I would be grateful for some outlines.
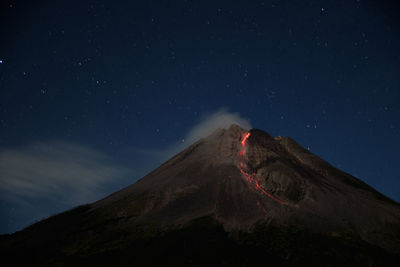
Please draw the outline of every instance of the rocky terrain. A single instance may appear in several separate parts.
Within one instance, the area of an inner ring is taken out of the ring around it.
[[[254,129],[247,131],[233,124],[229,129],[219,129],[206,138],[201,139],[169,160],[134,184],[101,200],[46,219],[12,235],[3,235],[0,239],[0,256],[25,265],[55,265],[60,266],[76,264],[128,266],[159,265],[183,266],[216,265],[263,266],[272,264],[280,266],[313,265],[335,266],[339,265],[364,266],[395,266],[400,258],[400,205],[376,191],[360,180],[335,168],[299,145],[289,137],[273,137],[263,131]]]

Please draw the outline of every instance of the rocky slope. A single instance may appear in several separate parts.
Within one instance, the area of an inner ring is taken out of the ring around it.
[[[400,250],[400,205],[384,196],[358,179],[335,168],[303,148],[290,138],[273,137],[261,130],[245,130],[233,124],[229,129],[219,129],[206,138],[200,140],[172,158],[134,184],[99,201],[47,219],[13,235],[2,236],[0,243],[1,256],[17,258],[22,251],[28,256],[21,261],[35,264],[64,265],[89,262],[110,265],[157,265],[197,265],[214,263],[218,265],[262,265],[268,264],[287,265],[312,264],[391,265],[397,261]],[[111,257],[115,260],[110,262],[105,260]]]

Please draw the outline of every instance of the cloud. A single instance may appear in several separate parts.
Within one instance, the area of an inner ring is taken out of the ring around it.
[[[210,114],[203,117],[203,119],[190,130],[186,138],[185,137],[185,142],[191,144],[195,142],[201,138],[206,137],[214,131],[219,128],[223,128],[225,129],[229,128],[232,124],[236,124],[247,130],[251,128],[251,125],[248,119],[241,117],[239,113],[232,113],[225,109],[222,109],[214,113]]]
[[[42,217],[77,205],[94,201],[118,189],[118,185],[123,186],[129,183],[135,176],[135,172],[114,162],[105,153],[80,145],[61,141],[36,143],[21,147],[0,150],[0,196],[1,204],[14,206],[18,213],[31,214],[23,220],[32,222],[37,219],[38,213]],[[11,211],[13,209],[1,209],[2,213]],[[8,217],[17,216],[8,213]],[[47,208],[43,210],[43,202],[45,206]]]
[[[75,204],[94,200],[104,185],[118,178],[132,174],[131,170],[125,168],[112,163],[111,159],[101,152],[82,146],[76,144],[64,142],[53,142],[49,143],[38,143],[24,147],[12,149],[8,149],[0,151],[0,190],[26,198],[31,198],[47,196],[69,204]]]
[[[213,113],[205,114],[188,132],[183,139],[177,142],[170,145],[166,148],[159,150],[155,149],[151,150],[142,151],[142,153],[149,154],[153,154],[156,162],[161,163],[167,160],[174,155],[178,153],[195,142],[202,138],[206,137],[219,128],[228,129],[232,124],[236,124],[247,130],[251,128],[251,124],[249,120],[243,117],[238,113],[230,112],[226,109],[223,108]]]

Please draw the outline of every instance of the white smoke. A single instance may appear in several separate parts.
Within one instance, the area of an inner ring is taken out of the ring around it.
[[[251,128],[251,125],[248,119],[244,118],[238,113],[229,112],[229,111],[225,109],[221,109],[221,110],[203,117],[203,119],[192,128],[187,135],[185,142],[189,145],[195,142],[201,138],[206,137],[214,131],[219,128],[223,128],[225,129],[229,128],[232,124],[236,124],[243,128],[247,130]]]
[[[191,127],[187,133],[183,135],[179,141],[174,142],[163,148],[143,149],[134,149],[134,153],[145,159],[142,165],[145,166],[149,166],[148,171],[156,167],[184,149],[202,138],[206,137],[219,128],[227,129],[234,123],[247,130],[251,129],[251,125],[248,119],[244,118],[238,113],[230,112],[226,109],[221,109],[215,112],[203,115],[200,120]]]

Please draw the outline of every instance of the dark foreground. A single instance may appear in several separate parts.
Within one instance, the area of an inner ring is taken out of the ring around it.
[[[11,263],[15,266],[396,266],[400,261],[400,257],[354,237],[346,235],[334,234],[330,236],[313,233],[291,227],[257,226],[251,233],[238,231],[227,233],[219,223],[211,217],[204,217],[193,221],[184,227],[163,232],[151,231],[139,227],[133,232],[117,231],[118,220],[108,222],[104,224],[87,225],[85,221],[86,205],[73,210],[53,217],[30,227],[19,233],[1,236],[0,247],[0,255],[3,261]],[[70,233],[69,229],[75,229],[74,233]]]

